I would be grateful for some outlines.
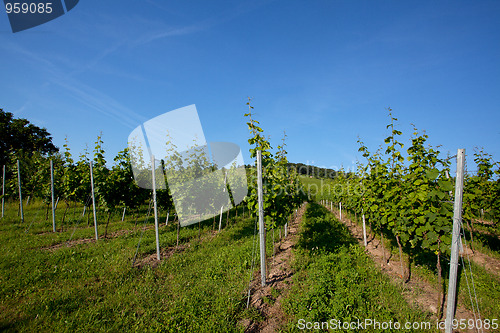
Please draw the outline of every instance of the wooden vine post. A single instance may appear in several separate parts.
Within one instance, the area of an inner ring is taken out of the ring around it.
[[[19,160],[17,160],[18,186],[19,193],[20,211],[21,222],[24,222],[24,216],[22,198],[21,179],[20,163]]]
[[[51,158],[50,162],[51,182],[51,200],[52,216],[53,232],[56,232],[55,215],[55,207],[54,188],[54,176],[53,165],[53,161]]]
[[[5,170],[6,166],[4,164],[3,166],[3,174],[2,191],[2,219],[4,216],[4,205],[5,189]]]
[[[363,237],[365,249],[367,246],[367,242],[366,229],[365,216],[364,211],[363,209],[362,217],[363,233]]]
[[[222,222],[223,212],[223,206],[221,206],[220,213],[219,226],[218,230],[220,233],[221,229]]]
[[[95,239],[98,240],[98,236],[97,219],[96,214],[95,195],[94,187],[93,172],[93,161],[90,161],[90,166],[91,186],[92,197],[93,211],[94,226],[95,232]],[[56,202],[56,206],[57,208],[57,204]]]
[[[462,202],[463,194],[464,172],[464,165],[465,149],[458,149],[457,156],[457,173],[455,187],[454,214],[453,219],[453,226],[451,250],[448,293],[446,317],[445,322],[445,333],[452,333],[452,323],[454,318],[456,303],[457,281],[457,277],[459,253],[460,231],[460,225],[462,217]]]
[[[155,159],[153,154],[151,159],[152,167],[152,177],[153,197],[154,212],[155,226],[156,247],[157,256],[157,260],[160,260],[159,236],[158,225],[158,215],[157,208],[156,187],[155,166]]]
[[[266,283],[266,251],[265,228],[264,218],[263,203],[263,195],[262,172],[262,151],[257,149],[257,174],[258,196],[258,207],[259,227],[260,249],[261,276],[261,286],[265,287]]]

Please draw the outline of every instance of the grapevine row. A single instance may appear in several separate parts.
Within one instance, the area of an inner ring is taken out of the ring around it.
[[[361,140],[359,151],[366,160],[364,164],[359,162],[357,171],[348,173],[340,172],[329,188],[323,190],[316,198],[342,203],[342,207],[359,216],[365,215],[373,231],[379,233],[382,239],[386,235],[396,240],[401,257],[403,251],[409,255],[407,278],[410,279],[410,265],[418,254],[427,251],[436,254],[438,277],[441,277],[441,256],[450,252],[453,211],[452,203],[453,199],[454,179],[450,174],[451,157],[443,157],[439,150],[426,144],[428,137],[425,133],[420,133],[415,129],[409,147],[404,151],[404,145],[400,140],[402,132],[395,128],[396,119],[389,108],[390,123],[386,126],[390,133],[384,141],[384,150],[371,153]],[[475,176],[466,176],[464,198],[464,219],[469,221],[477,217],[479,212],[485,212],[496,224],[500,216],[500,167],[496,171],[490,156],[479,150],[474,156],[479,170]]]

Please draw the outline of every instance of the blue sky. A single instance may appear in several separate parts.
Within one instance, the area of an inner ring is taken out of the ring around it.
[[[208,141],[229,141],[241,145],[247,164],[249,160],[247,140],[249,136],[244,117],[247,96],[252,97],[256,115],[275,148],[286,130],[289,161],[335,168],[349,168],[360,155],[356,141],[359,136],[374,152],[386,136],[387,106],[393,109],[407,145],[413,129],[411,123],[428,134],[430,145],[442,145],[441,151],[454,154],[457,148],[465,148],[469,156],[477,145],[500,161],[500,1],[241,1],[108,1],[82,0],[73,10],[61,17],[38,27],[12,34],[5,12],[0,14],[0,107],[47,129],[53,135],[55,144],[62,148],[66,135],[75,156],[88,144],[91,149],[97,135],[102,133],[109,161],[126,146],[129,133],[141,123],[165,112],[192,104],[196,105]]]

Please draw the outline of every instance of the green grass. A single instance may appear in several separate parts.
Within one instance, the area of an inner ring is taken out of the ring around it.
[[[464,257],[465,271],[463,268],[462,260],[459,260],[458,293],[458,303],[465,308],[471,311],[476,308],[471,303],[469,289],[473,300],[473,304],[475,304],[475,294],[477,295],[478,305],[482,319],[491,319],[500,318],[500,304],[497,299],[500,299],[500,277],[494,276],[487,270],[473,262],[469,265],[468,261]],[[412,269],[414,275],[421,277],[428,282],[437,287],[437,273],[434,267],[430,267],[427,265],[415,265]],[[443,272],[442,289],[445,294],[448,292],[449,273],[447,268],[448,258],[443,260]],[[474,286],[472,283],[470,269],[472,270],[472,274],[474,281]]]
[[[284,302],[284,308],[291,319],[285,331],[300,331],[298,325],[300,319],[313,323],[329,322],[333,319],[343,322],[364,322],[366,318],[380,322],[398,322],[402,325],[407,322],[431,322],[431,314],[422,312],[410,306],[403,297],[401,286],[392,283],[389,278],[382,274],[373,262],[364,252],[345,226],[339,222],[324,208],[316,204],[310,204],[307,208],[295,254],[294,270],[296,271],[291,291]],[[392,331],[370,327],[365,331],[376,332],[387,332]]]
[[[464,258],[465,270],[461,259],[459,262],[458,301],[463,307],[469,310],[473,309],[469,294],[469,289],[475,303],[474,288],[477,296],[481,317],[491,319],[500,318],[500,303],[496,300],[500,299],[500,276],[494,275],[484,268],[472,262],[470,266],[466,258]],[[434,253],[421,251],[421,255],[416,257],[416,263],[412,263],[412,275],[422,278],[437,288],[437,274],[436,261],[437,257]],[[447,294],[449,272],[449,257],[443,255],[441,259],[442,269],[442,293]],[[395,240],[386,238],[384,243],[390,248],[393,258],[399,261],[399,254]],[[486,251],[487,247],[476,238],[474,247],[485,254],[495,257],[495,252],[491,250]],[[361,222],[355,220],[351,213],[344,212],[351,220],[357,222],[361,227]],[[403,259],[405,262],[405,271],[407,268],[408,255],[403,253]],[[471,268],[474,281],[473,287],[470,273]],[[380,241],[379,235],[375,235],[376,242]],[[464,234],[469,235],[468,230]]]
[[[486,225],[476,222],[473,227],[474,231],[473,236],[474,241],[472,243],[473,248],[478,250],[483,253],[493,257],[500,260],[500,237],[498,233],[497,229],[492,226]],[[470,246],[471,240],[470,235],[470,231],[465,223],[464,224],[465,229],[464,232],[467,241]]]
[[[319,179],[311,176],[307,176],[299,175],[299,179],[303,185],[305,193],[310,195],[311,198],[310,201],[314,201],[315,196],[324,193],[329,193],[331,190],[331,179]]]
[[[166,332],[241,332],[244,328],[237,323],[244,318],[259,322],[265,319],[255,310],[246,308],[246,294],[249,278],[256,273],[259,260],[257,255],[253,272],[251,257],[254,233],[254,218],[241,218],[241,207],[237,219],[232,211],[229,225],[223,222],[224,231],[212,237],[212,220],[204,221],[199,231],[197,224],[180,229],[180,241],[184,250],[160,261],[156,268],[149,265],[132,268],[132,261],[139,241],[138,262],[155,253],[155,237],[152,218],[146,219],[147,207],[141,207],[138,220],[130,214],[121,223],[121,210],[112,215],[107,234],[125,230],[116,237],[66,246],[68,240],[90,239],[94,237],[93,223],[80,218],[82,206],[68,210],[63,232],[52,233],[51,218],[45,219],[45,206],[39,202],[33,202],[25,209],[25,223],[20,223],[17,214],[16,202],[7,204],[7,214],[0,222],[0,331],[24,332],[123,331]],[[324,209],[317,205],[309,205],[295,252],[294,268],[296,272],[291,291],[282,303],[289,317],[286,331],[296,331],[299,318],[315,321],[337,319],[345,321],[369,318],[379,321],[429,321],[430,315],[411,308],[402,297],[402,288],[389,282],[351,237],[345,226],[339,223]],[[487,275],[478,272],[477,281],[479,294],[485,304],[493,304],[499,297],[498,284],[492,284]],[[169,226],[164,225],[165,215],[163,211],[160,227],[160,245],[162,249],[176,245],[176,225],[170,221]],[[103,235],[107,216],[99,212],[99,235]],[[271,290],[271,296],[263,301],[273,304],[280,294],[277,290]],[[272,233],[268,234],[267,254],[272,254]],[[60,203],[56,220],[61,221],[65,205]],[[45,248],[58,244],[64,245],[51,250]],[[490,314],[499,314],[493,305]],[[465,287],[465,280],[461,280],[460,291]],[[142,238],[143,226],[148,226]]]
[[[164,332],[185,331],[208,332],[235,332],[243,330],[237,323],[243,317],[259,318],[257,314],[245,310],[246,301],[245,297],[251,272],[254,218],[245,218],[232,219],[229,226],[216,236],[211,237],[212,219],[201,225],[201,241],[198,240],[199,226],[195,225],[180,229],[181,242],[189,245],[185,250],[160,261],[156,268],[147,265],[132,268],[132,260],[142,232],[144,215],[134,230],[135,219],[130,217],[121,223],[121,214],[117,214],[110,223],[108,232],[120,230],[133,230],[118,237],[85,243],[69,247],[63,246],[54,250],[42,249],[55,244],[66,243],[75,229],[70,221],[64,232],[51,233],[51,221],[35,221],[28,232],[24,232],[38,212],[36,203],[27,207],[24,224],[19,224],[14,202],[8,209],[8,215],[0,221],[0,331],[43,332],[68,332],[81,331],[94,332],[125,331]],[[139,260],[155,252],[154,230],[148,228],[144,233],[138,255]],[[160,244],[162,248],[176,245],[176,226],[171,223],[168,227],[160,226]],[[94,236],[93,224],[87,227],[86,221],[78,225],[72,239],[90,238]],[[100,224],[99,229],[102,236],[104,226]],[[151,218],[146,224],[152,226]],[[268,251],[273,247],[269,242]]]

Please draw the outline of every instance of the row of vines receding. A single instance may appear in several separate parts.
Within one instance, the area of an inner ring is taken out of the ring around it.
[[[385,236],[393,239],[399,248],[400,258],[404,252],[408,255],[408,268],[400,274],[408,281],[411,276],[411,262],[423,253],[435,255],[438,278],[440,280],[442,267],[441,263],[443,255],[449,255],[450,249],[453,214],[454,186],[455,178],[450,171],[450,165],[454,161],[453,156],[444,156],[438,149],[427,144],[428,135],[420,132],[415,128],[408,147],[401,140],[402,132],[395,127],[396,120],[389,108],[390,122],[387,126],[389,134],[380,149],[372,153],[359,138],[360,151],[365,160],[364,164],[358,161],[357,170],[352,172],[340,172],[329,186],[323,187],[316,199],[342,203],[342,208],[360,216],[364,214],[373,231],[381,236],[382,242]],[[473,174],[466,173],[463,201],[463,218],[468,224],[481,218],[488,218],[496,228],[500,215],[500,164],[493,162],[492,157],[481,150],[476,150],[474,157],[478,170]]]
[[[288,167],[287,153],[285,140],[286,136],[285,134],[280,145],[277,147],[277,151],[273,154],[271,145],[269,141],[263,134],[263,130],[252,112],[253,108],[249,101],[247,104],[249,108],[249,112],[245,116],[249,118],[247,123],[251,136],[248,141],[251,146],[250,153],[252,159],[256,158],[258,150],[262,151],[263,200],[266,228],[270,229],[274,229],[287,223],[290,216],[294,209],[300,206],[307,197],[295,169]],[[256,212],[258,211],[257,180],[257,172],[256,168],[251,168],[249,175],[249,192],[246,200],[249,210]]]

